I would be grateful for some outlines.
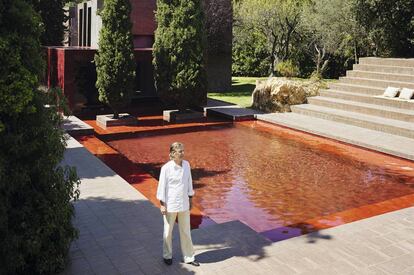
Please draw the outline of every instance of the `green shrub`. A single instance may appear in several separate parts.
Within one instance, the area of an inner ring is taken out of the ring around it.
[[[39,39],[41,32],[38,16],[25,0],[2,0],[0,4],[0,153],[0,274],[54,274],[63,269],[70,244],[77,234],[71,223],[74,209],[70,201],[77,198],[79,194],[76,186],[79,182],[73,168],[59,166],[65,149],[65,142],[60,128],[61,118],[55,107],[45,108],[48,102],[45,94],[37,90],[39,76],[43,70],[43,65]]]
[[[281,76],[288,77],[288,78],[295,77],[299,75],[299,70],[298,66],[294,64],[291,60],[286,60],[288,61],[279,62],[276,66],[276,70]]]
[[[355,0],[355,6],[356,18],[363,27],[368,31],[371,44],[367,46],[372,48],[370,54],[385,57],[414,57],[414,4],[413,0],[396,0],[392,1],[386,0]]]
[[[153,52],[154,76],[157,92],[167,107],[178,108],[180,111],[190,107],[198,106],[205,103],[207,98],[207,82],[204,59],[205,38],[203,34],[203,16],[201,0],[158,0],[156,13],[157,29],[155,33],[155,40]]]
[[[66,3],[73,0],[30,0],[33,4],[35,11],[40,15],[44,31],[41,35],[40,39],[42,46],[59,46],[63,44],[65,28],[63,22],[68,19],[65,14],[65,10],[64,8]]]
[[[101,14],[102,22],[102,27],[99,38],[99,47],[98,52],[95,56],[95,60],[97,75],[96,87],[98,88],[100,101],[109,105],[114,113],[114,118],[118,118],[120,109],[129,103],[133,92],[135,73],[135,63],[131,30],[132,26],[130,19],[131,5],[129,0],[106,0]]]
[[[241,35],[234,39],[233,43],[232,62],[232,74],[235,76],[255,76],[260,77],[269,75],[269,69],[270,69],[268,56],[269,56],[266,46],[266,38],[257,33],[253,32],[248,35]],[[234,30],[237,31],[242,31],[240,30]]]

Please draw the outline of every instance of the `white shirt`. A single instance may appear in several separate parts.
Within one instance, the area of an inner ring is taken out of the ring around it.
[[[158,200],[163,201],[166,205],[167,212],[181,212],[189,210],[189,197],[194,195],[191,172],[191,168],[189,162],[184,160],[182,162],[182,166],[177,165],[174,160],[170,160],[170,161],[163,165],[161,169],[156,197]]]

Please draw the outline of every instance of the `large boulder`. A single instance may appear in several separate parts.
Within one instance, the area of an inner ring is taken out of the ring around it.
[[[290,106],[293,105],[306,103],[309,96],[316,96],[319,92],[320,83],[313,81],[298,81],[274,77],[266,80],[256,81],[256,87],[252,95],[252,107],[267,112],[291,112]]]

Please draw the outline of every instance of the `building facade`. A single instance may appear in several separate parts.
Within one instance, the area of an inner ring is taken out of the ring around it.
[[[99,34],[102,24],[99,12],[104,7],[104,0],[89,0],[78,4],[70,8],[68,25],[69,31],[64,47],[48,47],[48,65],[47,82],[48,86],[60,86],[68,97],[72,110],[84,105],[88,100],[84,93],[96,93],[96,91],[82,91],[86,87],[78,84],[87,81],[96,82],[96,71],[94,76],[93,57],[98,47]],[[231,86],[231,52],[232,30],[232,11],[231,0],[204,0],[203,4],[206,21],[207,47],[206,54],[206,67],[209,91],[227,91]],[[154,33],[156,29],[155,13],[156,9],[156,0],[130,0],[132,8],[130,16],[132,27],[131,31],[133,38],[135,57],[137,63],[136,72],[136,97],[156,97],[156,92],[154,85],[152,58],[152,48],[154,41]],[[95,85],[85,85],[91,89]]]

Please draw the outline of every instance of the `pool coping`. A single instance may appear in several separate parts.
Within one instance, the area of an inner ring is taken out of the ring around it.
[[[264,232],[256,232],[272,241],[280,241],[325,229],[338,226],[368,218],[409,207],[414,206],[414,194],[413,194],[386,200],[381,202],[353,208],[342,211],[325,216],[317,217],[304,221],[299,224],[294,224],[272,229]],[[113,158],[105,160],[105,156],[101,157],[95,154],[98,151],[94,147],[83,144],[80,136],[76,137],[85,147],[89,151],[110,167],[136,189],[147,197],[155,206],[159,206],[159,202],[155,197],[155,193],[154,188],[156,188],[158,181],[145,171],[113,148],[102,139],[105,135],[98,137],[94,137],[113,154],[122,157],[114,162]],[[192,212],[192,221],[193,227],[195,224],[203,226],[217,223],[205,215],[198,208],[194,208]],[[113,166],[116,165],[122,167],[130,167],[128,175]],[[367,149],[344,143],[341,144],[344,146],[358,150],[365,150]],[[326,140],[326,138],[304,132],[303,134],[311,136],[317,139],[321,139]],[[145,181],[138,183],[134,179],[137,177]],[[297,130],[288,128],[290,131],[297,132]],[[373,150],[372,154],[381,154]],[[393,159],[395,156],[384,155]],[[274,127],[280,127],[272,124],[268,124]],[[337,143],[335,139],[330,142]],[[343,220],[339,224],[338,220]],[[176,129],[169,129],[173,131]]]
[[[175,262],[169,269],[160,261],[162,225],[153,215],[160,212],[151,203],[141,204],[148,200],[121,178],[95,157],[81,145],[74,146],[69,144],[64,163],[77,166],[82,173],[81,199],[75,203],[76,212],[75,224],[80,230],[80,239],[73,243],[69,254],[70,262],[63,274],[101,274],[100,272],[136,274],[153,274],[157,273],[192,274],[198,273],[209,274],[305,274],[414,274],[414,206],[404,209],[289,239],[270,244],[250,234],[246,227],[239,223],[228,223],[194,230],[193,237],[198,258],[203,264],[198,268]],[[116,224],[114,217],[123,220],[125,224]],[[107,200],[111,208],[103,207]],[[178,243],[174,242],[174,250],[178,250]],[[121,207],[126,203],[129,208]],[[98,201],[91,204],[89,200]]]

